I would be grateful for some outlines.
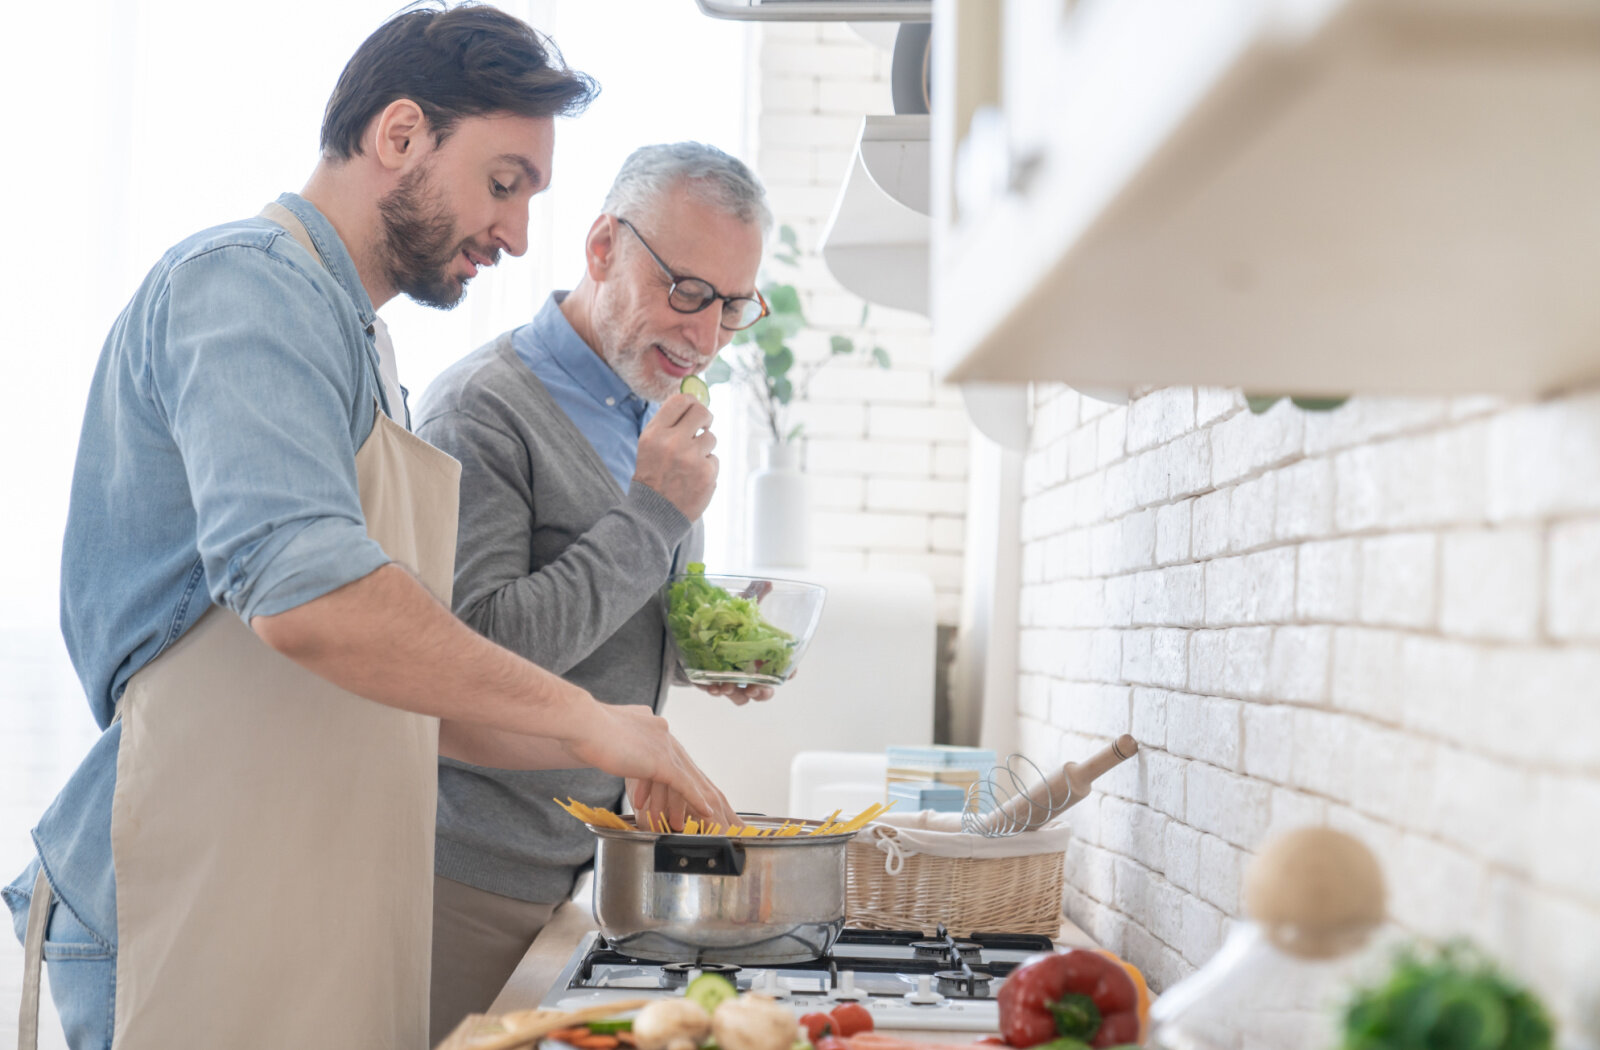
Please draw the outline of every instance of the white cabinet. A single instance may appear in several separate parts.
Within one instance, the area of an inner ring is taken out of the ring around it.
[[[935,352],[940,373],[951,380],[1064,380],[1083,387],[1202,384],[1310,394],[1360,391],[1539,392],[1600,376],[1600,4],[1574,0],[941,0],[936,4],[932,294]]]

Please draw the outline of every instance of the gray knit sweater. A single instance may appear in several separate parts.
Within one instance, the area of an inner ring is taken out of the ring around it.
[[[668,575],[702,556],[703,532],[658,492],[636,481],[624,494],[596,451],[516,353],[508,333],[449,367],[430,387],[417,412],[416,433],[461,462],[461,512],[454,586],[454,611],[480,633],[586,689],[603,702],[648,704],[659,710],[672,675],[658,592]],[[623,791],[622,779],[591,769],[511,772],[440,758],[436,874],[515,899],[548,904],[568,897],[578,872],[593,859],[593,834],[551,802],[569,796],[592,806],[616,807]]]

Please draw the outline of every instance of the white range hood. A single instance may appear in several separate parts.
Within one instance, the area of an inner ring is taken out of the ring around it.
[[[928,315],[930,210],[928,120],[926,115],[867,116],[863,122],[855,155],[821,243],[820,254],[833,276],[848,290],[871,303]]]
[[[831,274],[847,290],[873,304],[929,315],[929,269],[930,203],[928,119],[926,115],[872,116],[864,118],[854,158],[821,242],[820,253]],[[1025,448],[1027,435],[1026,388],[1022,383],[961,383],[964,403],[976,428],[1008,450]]]

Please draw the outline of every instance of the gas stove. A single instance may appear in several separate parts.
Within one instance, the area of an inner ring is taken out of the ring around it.
[[[596,932],[587,933],[540,1006],[567,1010],[624,999],[679,994],[690,979],[699,972],[721,972],[741,989],[780,998],[800,1013],[828,1010],[842,1001],[858,1001],[870,1009],[878,1029],[993,1032],[998,1030],[998,1009],[995,996],[1004,977],[1029,957],[1054,949],[1051,939],[1042,935],[977,933],[961,938],[951,937],[942,927],[932,936],[912,931],[844,930],[830,952],[817,960],[771,967],[742,967],[711,962],[661,964],[636,960],[611,950]]]

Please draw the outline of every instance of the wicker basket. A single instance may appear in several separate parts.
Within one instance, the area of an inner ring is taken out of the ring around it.
[[[880,818],[848,843],[847,926],[867,929],[932,931],[942,922],[953,935],[966,936],[978,931],[1056,935],[1061,928],[1067,827],[1045,828],[1002,839],[988,839],[959,831],[959,814],[926,813]]]

